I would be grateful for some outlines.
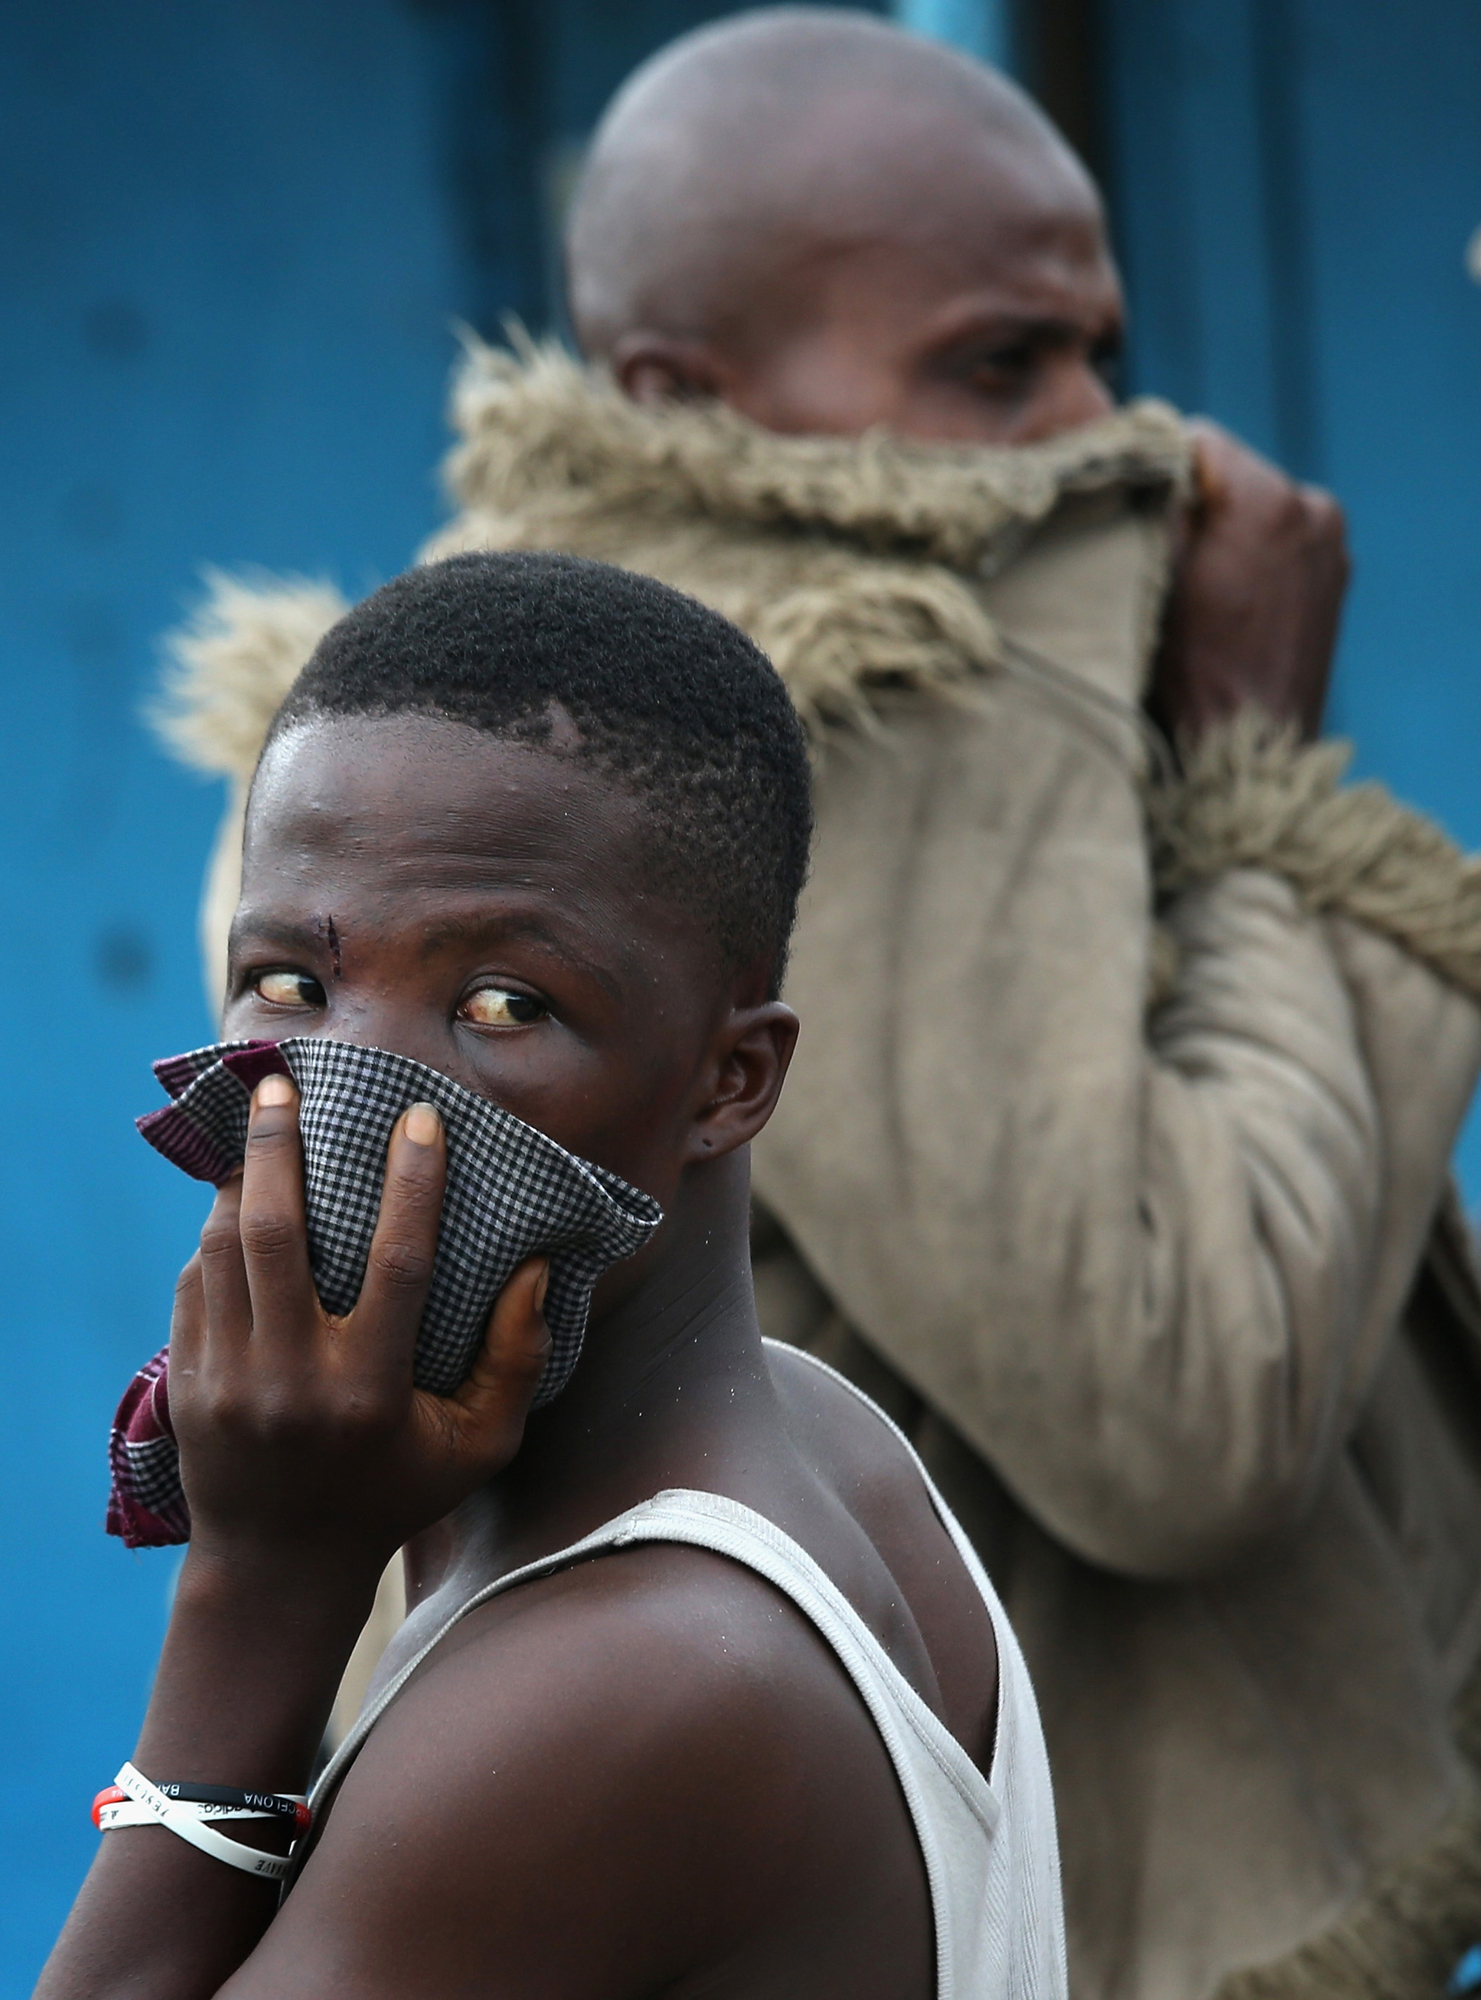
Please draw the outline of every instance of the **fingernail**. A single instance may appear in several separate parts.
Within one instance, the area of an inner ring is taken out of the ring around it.
[[[274,1107],[290,1103],[293,1093],[293,1087],[289,1079],[281,1075],[269,1075],[259,1082],[256,1092],[256,1101],[259,1107]]]
[[[408,1140],[420,1146],[430,1146],[435,1144],[441,1132],[441,1119],[435,1107],[426,1103],[416,1103],[406,1113],[404,1129]]]
[[[550,1274],[550,1267],[548,1259],[543,1267],[535,1287],[533,1303],[535,1312],[543,1310]]]

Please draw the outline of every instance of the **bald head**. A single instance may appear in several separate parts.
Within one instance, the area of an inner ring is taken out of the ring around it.
[[[584,351],[609,362],[631,394],[716,393],[777,429],[856,430],[878,421],[921,435],[1011,435],[1018,418],[1007,412],[985,418],[906,410],[900,395],[842,393],[866,356],[847,367],[827,329],[898,374],[918,336],[977,337],[984,307],[997,315],[992,333],[1052,344],[1074,326],[1090,348],[1114,339],[1121,309],[1096,193],[1082,166],[1048,121],[1012,83],[983,65],[860,13],[790,6],[738,16],[673,43],[630,78],[601,122],[570,217],[567,252],[572,318]],[[1083,394],[1047,416],[1049,429],[1099,413]],[[831,396],[799,379],[821,371],[834,380]],[[1043,411],[1027,421],[1041,435]]]

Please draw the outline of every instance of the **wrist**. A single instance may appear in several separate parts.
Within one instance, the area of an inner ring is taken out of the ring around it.
[[[302,1542],[276,1543],[198,1533],[192,1535],[175,1594],[176,1610],[206,1617],[249,1615],[295,1626],[322,1627],[327,1636],[347,1627],[357,1634],[369,1612],[387,1557],[380,1553],[324,1548]]]
[[[155,1686],[134,1761],[149,1779],[183,1777],[258,1790],[303,1791],[343,1670],[373,1604],[377,1578],[374,1562],[331,1561],[320,1551],[210,1538],[191,1543],[181,1571]]]

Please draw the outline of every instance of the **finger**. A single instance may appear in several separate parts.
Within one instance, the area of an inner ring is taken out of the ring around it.
[[[212,1210],[202,1231],[198,1256],[203,1315],[198,1334],[203,1348],[214,1347],[223,1352],[240,1350],[250,1338],[252,1327],[252,1305],[240,1232],[241,1178],[239,1174],[218,1189]]]
[[[220,1327],[212,1328],[207,1304],[202,1257],[198,1252],[183,1269],[176,1287],[169,1346],[168,1391],[171,1420],[178,1438],[189,1421],[190,1411],[207,1405],[212,1388],[235,1379],[237,1362],[245,1343],[250,1318],[244,1310],[240,1329],[225,1335]]]
[[[1322,488],[1305,485],[1298,489],[1309,529],[1314,538],[1339,550],[1346,558],[1346,517],[1343,509],[1334,496]]]
[[[273,1075],[263,1078],[253,1093],[241,1187],[239,1229],[251,1303],[254,1345],[299,1347],[322,1317],[308,1259],[298,1092],[288,1077]]]
[[[172,1313],[170,1339],[170,1370],[172,1379],[176,1382],[193,1374],[197,1368],[204,1343],[206,1312],[201,1256],[198,1251],[185,1266],[177,1282]]]
[[[1208,419],[1197,418],[1190,421],[1188,427],[1193,446],[1192,468],[1193,489],[1191,504],[1195,511],[1213,510],[1228,499],[1232,438]]]
[[[356,1331],[355,1356],[368,1374],[409,1386],[417,1337],[434,1268],[446,1174],[446,1141],[441,1117],[432,1105],[419,1102],[405,1112],[392,1132],[379,1214],[361,1293],[352,1317]]]
[[[506,1284],[495,1305],[482,1346],[467,1380],[449,1400],[460,1443],[469,1460],[486,1465],[490,1473],[499,1469],[517,1453],[528,1413],[550,1355],[551,1339],[543,1311],[549,1276],[549,1258],[533,1257],[520,1266]]]
[[[1222,511],[1234,506],[1246,511],[1254,508],[1261,515],[1294,519],[1300,514],[1305,494],[1318,490],[1300,487],[1281,467],[1218,426],[1202,419],[1189,425],[1194,441],[1194,481],[1199,503],[1210,511]]]

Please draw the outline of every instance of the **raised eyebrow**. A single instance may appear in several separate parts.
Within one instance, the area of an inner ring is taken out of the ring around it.
[[[554,954],[601,986],[614,999],[621,999],[621,988],[611,974],[576,950],[570,942],[536,915],[510,915],[449,918],[432,925],[423,934],[420,950],[425,959],[448,945],[483,945],[516,938],[548,946]]]
[[[248,909],[238,912],[230,927],[228,943],[230,951],[235,952],[249,939],[253,944],[270,946],[288,952],[296,951],[317,955],[326,951],[330,944],[324,929],[256,914]]]

